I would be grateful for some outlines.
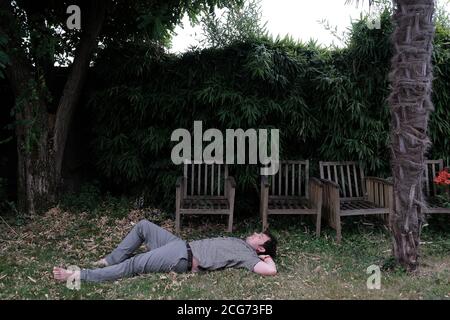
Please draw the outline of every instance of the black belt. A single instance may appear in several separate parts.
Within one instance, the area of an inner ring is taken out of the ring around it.
[[[191,248],[188,242],[186,242],[187,254],[188,267],[187,267],[189,272],[190,271],[192,270],[192,266],[193,256]]]

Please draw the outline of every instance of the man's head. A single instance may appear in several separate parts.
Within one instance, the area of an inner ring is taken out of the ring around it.
[[[255,233],[250,236],[246,237],[246,242],[255,249],[258,255],[264,254],[265,255],[270,255],[274,260],[276,256],[277,241],[275,237],[268,231],[264,231],[263,233]]]

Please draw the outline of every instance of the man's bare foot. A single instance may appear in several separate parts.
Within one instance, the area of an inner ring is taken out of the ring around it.
[[[107,267],[108,265],[107,261],[103,258],[104,259],[101,259],[93,263],[93,266],[101,268],[103,267]]]
[[[58,267],[54,267],[53,270],[54,279],[55,279],[62,282],[67,280],[71,275],[75,274],[75,276],[78,272],[78,278],[80,272],[78,271],[72,271],[62,268]]]

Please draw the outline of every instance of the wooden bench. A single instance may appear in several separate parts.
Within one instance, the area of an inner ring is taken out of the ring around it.
[[[228,166],[224,164],[184,164],[183,176],[179,177],[176,184],[176,233],[180,233],[181,215],[213,214],[228,215],[228,232],[232,231],[235,194],[235,182],[234,178],[228,175]]]
[[[437,185],[433,181],[440,171],[444,170],[444,163],[442,158],[438,160],[425,160],[426,167],[425,174],[424,193],[427,205],[427,206],[424,210],[424,214],[435,214],[444,213],[450,214],[450,208],[444,208],[440,202],[436,197],[439,193],[439,189]],[[450,185],[448,189],[450,195]]]
[[[320,236],[321,222],[322,194],[322,184],[318,179],[309,177],[309,161],[281,161],[278,173],[273,176],[262,176],[261,183],[260,213],[262,220],[263,230],[267,229],[268,225],[268,215],[292,214],[315,215],[316,231],[316,235]]]
[[[390,214],[393,207],[393,184],[384,179],[373,177],[366,177],[363,168],[356,162],[348,161],[346,162],[320,162],[320,176],[324,184],[323,189],[323,200],[324,214],[331,227],[335,229],[337,234],[337,242],[340,243],[342,238],[341,231],[341,216],[368,215],[373,214],[384,215],[384,219]]]

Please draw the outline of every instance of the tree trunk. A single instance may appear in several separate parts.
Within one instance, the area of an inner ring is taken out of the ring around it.
[[[18,169],[18,208],[20,212],[28,212],[28,214],[34,214],[46,210],[54,203],[56,199],[58,183],[55,169],[52,164],[55,162],[49,139],[50,135],[43,118],[39,117],[35,119],[36,127],[42,128],[36,142],[40,146],[29,150],[25,147],[29,132],[28,133],[17,137]],[[30,105],[31,109],[36,105]]]
[[[49,127],[47,110],[45,100],[39,85],[33,82],[33,75],[24,58],[16,57],[11,57],[11,67],[7,69],[7,75],[12,84],[16,99],[16,103],[14,110],[16,125],[15,129],[17,141],[18,167],[18,207],[19,211],[33,214],[37,211],[47,208],[51,202],[55,201],[55,173],[51,164],[54,163],[53,154],[51,151],[51,128]]]
[[[16,100],[15,111],[18,163],[18,206],[20,211],[32,214],[46,210],[57,198],[61,183],[62,164],[68,132],[76,106],[80,97],[88,70],[92,52],[97,45],[97,39],[106,14],[106,0],[89,1],[89,7],[85,9],[82,21],[82,34],[66,84],[55,115],[48,112],[45,98],[46,85],[43,78],[36,79],[35,68],[27,58],[20,45],[22,39],[11,39],[8,43],[7,52],[10,58],[10,63],[6,69],[6,74],[13,88]],[[5,34],[14,34],[7,27],[16,23],[18,19],[14,14],[8,1],[0,0],[0,8],[8,19],[10,24],[0,25],[0,32],[6,30]]]
[[[390,79],[392,90],[388,100],[391,112],[391,147],[392,157],[391,164],[394,182],[394,204],[393,213],[390,217],[390,224],[393,240],[393,253],[397,261],[409,271],[415,271],[418,265],[420,234],[424,219],[422,209],[424,202],[422,190],[425,154],[430,143],[427,135],[428,117],[433,108],[431,100],[432,78],[432,43],[434,35],[434,24],[433,20],[434,6],[434,0],[394,0],[395,10],[393,17],[395,27],[392,37],[394,53],[391,63],[391,70]]]

